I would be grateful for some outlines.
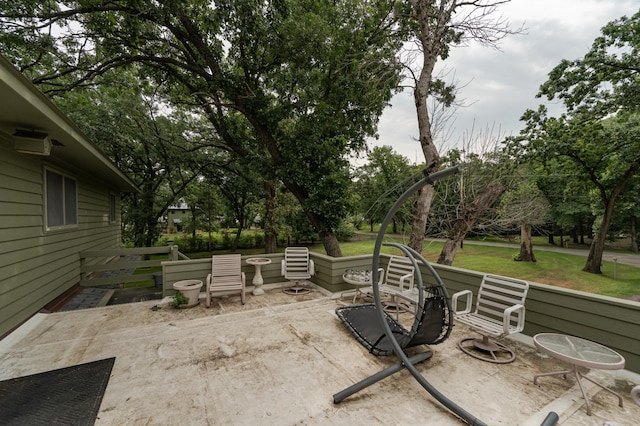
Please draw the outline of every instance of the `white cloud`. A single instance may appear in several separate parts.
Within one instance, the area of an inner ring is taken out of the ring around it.
[[[488,126],[500,127],[503,134],[517,134],[523,126],[519,119],[526,109],[534,109],[545,100],[535,97],[540,85],[546,81],[548,72],[563,59],[580,59],[590,48],[593,41],[600,33],[600,29],[609,22],[624,15],[629,16],[639,11],[638,0],[514,0],[499,9],[515,28],[524,22],[527,28],[526,34],[511,36],[501,43],[500,51],[476,45],[454,48],[447,60],[438,64],[439,68],[454,71],[457,84],[463,87],[457,96],[471,106],[457,110],[452,134],[445,146],[449,147],[456,146],[463,134],[468,134],[472,128],[483,129]],[[416,138],[418,132],[416,114],[411,93],[405,92],[395,96],[381,118],[379,128],[379,140],[371,141],[371,145],[391,145],[395,151],[414,161],[423,162],[424,158]]]

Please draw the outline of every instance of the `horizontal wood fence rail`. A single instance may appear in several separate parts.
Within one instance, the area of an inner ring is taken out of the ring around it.
[[[119,284],[123,286],[126,284],[151,280],[155,277],[153,273],[132,275],[136,269],[158,267],[167,261],[176,261],[180,258],[188,259],[184,254],[180,253],[177,246],[153,247],[129,248],[98,250],[80,252],[80,258],[81,264],[80,268],[81,276],[80,285],[86,287],[92,287]],[[167,256],[160,259],[144,260],[145,257],[152,255],[156,256],[164,254]]]

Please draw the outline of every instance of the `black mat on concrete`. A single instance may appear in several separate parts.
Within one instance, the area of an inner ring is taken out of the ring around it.
[[[6,380],[0,382],[0,425],[94,425],[101,402],[116,358],[110,358],[101,360],[37,374]]]

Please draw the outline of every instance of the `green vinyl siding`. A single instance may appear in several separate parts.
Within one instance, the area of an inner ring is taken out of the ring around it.
[[[19,154],[11,149],[11,145],[0,137],[0,335],[4,334],[37,312],[49,302],[80,281],[80,259],[78,254],[82,251],[120,247],[120,232],[119,197],[117,197],[116,222],[109,221],[109,194],[113,193],[112,189],[75,170],[68,172],[57,163],[52,169],[73,177],[77,183],[77,225],[67,228],[47,230],[45,218],[44,183],[44,173],[48,166],[48,158]]]

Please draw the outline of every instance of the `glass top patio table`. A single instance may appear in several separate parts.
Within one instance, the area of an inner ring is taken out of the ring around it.
[[[623,407],[623,399],[619,394],[597,382],[579,371],[579,367],[607,370],[616,370],[624,368],[625,360],[621,355],[604,345],[574,336],[554,333],[541,333],[533,337],[534,345],[542,352],[571,365],[571,369],[538,374],[534,376],[533,381],[536,385],[539,377],[561,375],[566,379],[567,374],[573,374],[582,393],[586,406],[587,415],[591,415],[591,404],[587,393],[581,383],[581,379],[587,380],[609,393],[617,397],[619,406]]]
[[[575,336],[551,333],[544,333],[536,335],[533,339],[535,346],[540,350],[556,358],[571,364],[588,368],[607,370],[616,370],[624,368],[625,360],[621,355],[606,346],[584,339]]]

